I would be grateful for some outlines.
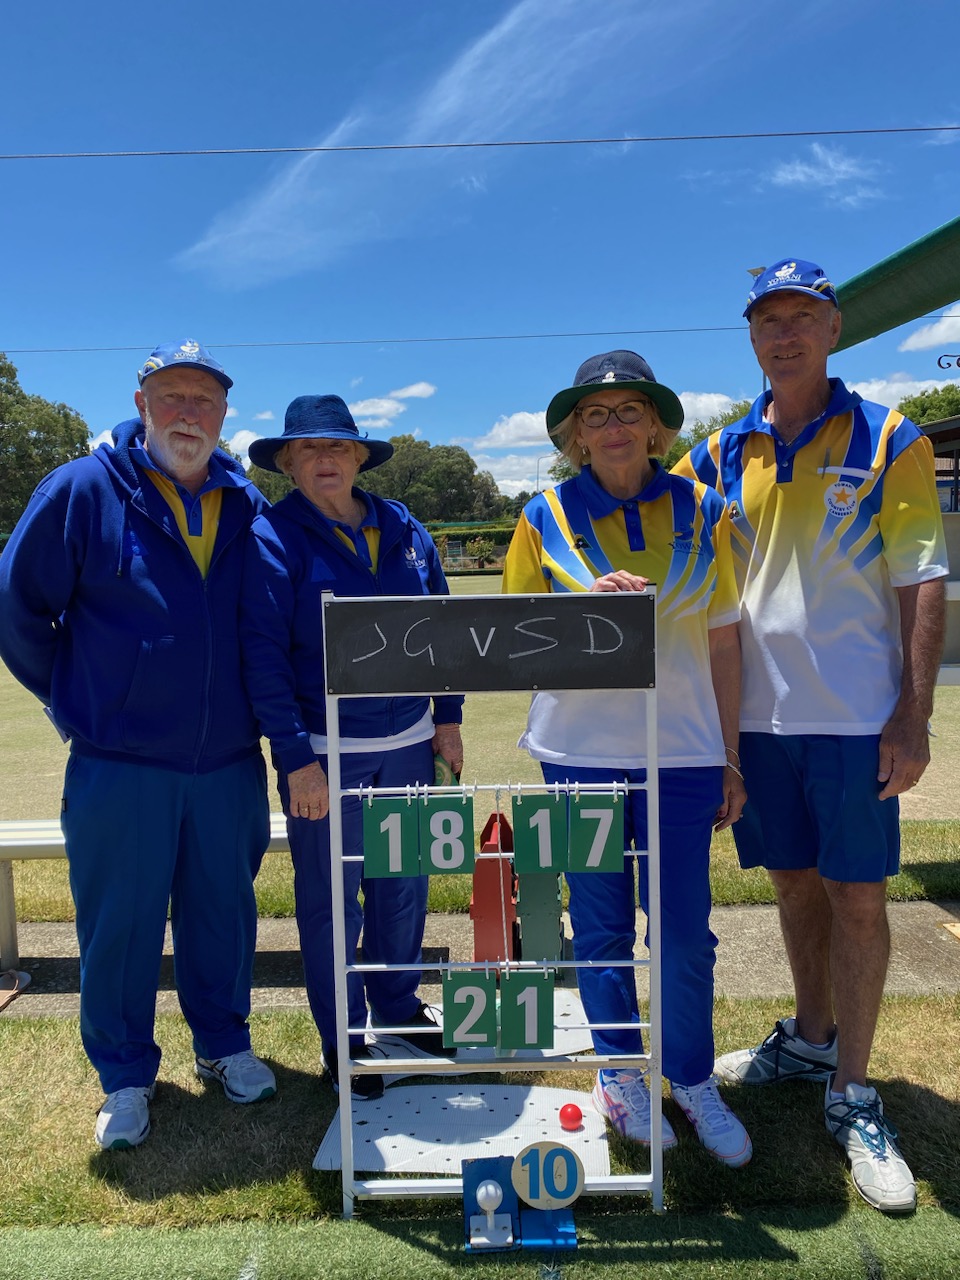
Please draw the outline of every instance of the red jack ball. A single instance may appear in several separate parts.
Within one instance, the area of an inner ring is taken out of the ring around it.
[[[581,1127],[583,1118],[581,1109],[576,1103],[567,1103],[560,1109],[559,1118],[561,1127],[566,1131],[575,1131]]]

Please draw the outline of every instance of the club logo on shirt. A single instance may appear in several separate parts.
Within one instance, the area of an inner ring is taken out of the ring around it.
[[[412,545],[404,550],[404,556],[407,567],[417,569],[424,568],[426,563],[425,558],[419,557],[416,548]]]
[[[583,535],[577,535],[572,545],[575,550],[592,550],[591,544],[588,541]]]
[[[733,499],[728,506],[728,511],[731,521],[736,521],[740,519],[742,515],[741,509],[737,501]]]
[[[841,479],[830,485],[825,494],[824,500],[827,511],[832,515],[838,518],[843,518],[851,515],[856,511],[858,502],[856,489],[850,482]]]
[[[702,554],[702,545],[694,540],[694,531],[692,527],[685,530],[674,530],[674,540],[669,544],[677,554],[690,556]]]

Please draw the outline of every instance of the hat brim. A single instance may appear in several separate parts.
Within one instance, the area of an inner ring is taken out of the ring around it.
[[[198,361],[178,360],[170,364],[159,366],[155,368],[140,372],[138,379],[138,384],[141,388],[145,381],[156,373],[179,368],[190,368],[197,369],[211,376],[228,392],[234,386],[233,381],[225,372],[211,368],[210,365]]]
[[[760,295],[749,304],[743,313],[743,318],[748,318],[757,305],[766,298],[774,294],[786,291],[800,293],[831,304],[839,311],[839,305],[835,297],[828,293],[792,283],[769,287]]]
[[[647,380],[592,383],[565,389],[554,396],[546,410],[546,424],[548,433],[552,438],[556,430],[573,411],[582,399],[597,392],[610,389],[637,391],[656,404],[663,427],[675,437],[679,432],[684,420],[684,410],[679,398],[672,390],[663,384]]]
[[[369,456],[359,467],[360,472],[367,471],[376,467],[387,461],[394,454],[394,446],[386,441],[364,437],[359,437],[351,432],[330,429],[326,431],[289,433],[277,437],[261,438],[251,443],[248,450],[248,455],[254,464],[264,470],[282,474],[281,470],[276,464],[276,455],[284,445],[298,439],[344,439],[365,447],[369,452]]]

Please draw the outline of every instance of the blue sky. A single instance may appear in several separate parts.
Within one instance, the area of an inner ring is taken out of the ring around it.
[[[156,343],[189,335],[211,346],[235,380],[225,432],[242,451],[254,436],[279,432],[286,403],[306,392],[342,394],[366,430],[463,444],[510,494],[544,481],[549,451],[542,410],[586,356],[623,345],[639,351],[683,398],[689,422],[759,392],[761,380],[740,318],[752,268],[789,255],[818,260],[839,284],[960,213],[960,133],[915,135],[297,155],[0,161],[0,346],[18,367],[23,388],[81,411],[95,438],[131,413],[136,369]],[[3,153],[423,143],[960,125],[960,6],[953,0],[800,0],[789,7],[752,0],[354,0],[353,4],[217,1],[190,7],[56,1],[7,9],[0,107]],[[960,349],[960,305],[836,356],[831,370],[882,402],[948,381],[936,357]],[[512,337],[605,331],[610,337]]]

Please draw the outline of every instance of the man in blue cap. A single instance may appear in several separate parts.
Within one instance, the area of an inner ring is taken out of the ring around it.
[[[199,1078],[219,1081],[230,1100],[246,1104],[275,1094],[274,1073],[251,1052],[248,1019],[257,916],[253,882],[270,834],[264,768],[256,725],[241,680],[237,617],[243,543],[252,519],[267,504],[236,462],[217,447],[231,380],[206,349],[190,339],[158,346],[140,371],[135,401],[139,416],[114,428],[113,443],[55,470],[39,485],[0,559],[0,655],[16,678],[40,698],[70,749],[61,808],[81,959],[81,1035],[107,1097],[98,1115],[94,1140],[107,1150],[137,1146],[150,1132],[149,1109],[161,1056],[154,1038],[155,1004],[168,903],[173,929],[175,978],[181,1007],[191,1028]]]
[[[944,580],[948,568],[930,444],[923,432],[897,412],[863,400],[825,370],[842,328],[835,288],[819,265],[787,258],[759,274],[744,310],[755,354],[771,385],[744,418],[697,445],[677,469],[720,490],[730,510],[740,592],[743,669],[740,752],[749,801],[734,834],[742,867],[766,866],[774,885],[796,992],[796,1015],[784,1018],[761,1045],[723,1055],[714,1068],[724,1081],[754,1085],[798,1078],[825,1082],[825,1126],[846,1151],[857,1191],[886,1214],[911,1212],[916,1204],[916,1186],[876,1089],[866,1081],[889,956],[885,879],[899,870],[899,794],[916,785],[929,760],[928,727],[944,634]]]

